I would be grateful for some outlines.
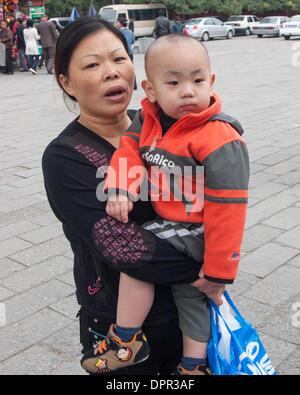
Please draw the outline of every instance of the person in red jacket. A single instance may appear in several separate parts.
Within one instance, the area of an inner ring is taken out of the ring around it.
[[[213,90],[215,75],[211,73],[209,56],[204,45],[190,36],[175,34],[162,37],[153,43],[146,54],[145,63],[147,79],[141,83],[148,97],[142,101],[143,128],[141,132],[132,128],[123,135],[120,146],[111,160],[104,189],[108,192],[107,213],[121,221],[126,223],[134,202],[141,194],[145,165],[147,169],[151,200],[158,217],[154,222],[144,224],[145,230],[151,230],[160,238],[167,239],[182,252],[203,263],[197,288],[188,284],[173,284],[173,295],[177,306],[184,347],[183,357],[174,374],[181,375],[208,375],[207,348],[211,334],[208,296],[221,305],[226,283],[232,283],[237,274],[246,215],[248,193],[249,163],[247,148],[241,137],[243,131],[239,122],[221,112],[221,99]],[[121,274],[116,325],[112,325],[106,338],[96,350],[85,357],[83,367],[90,372],[99,373],[140,362],[146,359],[149,353],[147,342],[140,329],[155,297],[153,285]]]

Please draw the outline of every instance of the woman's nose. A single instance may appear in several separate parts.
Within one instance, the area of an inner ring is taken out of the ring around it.
[[[119,74],[115,68],[111,66],[108,66],[104,72],[104,79],[107,80],[105,81],[114,79],[118,78]]]

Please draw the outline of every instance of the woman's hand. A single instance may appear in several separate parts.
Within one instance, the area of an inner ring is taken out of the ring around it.
[[[202,269],[201,268],[199,275],[199,279],[192,283],[190,284],[195,287],[205,294],[208,298],[212,299],[215,304],[219,306],[223,304],[222,296],[226,288],[226,284],[221,284],[206,280],[204,277],[204,273]]]
[[[125,223],[129,222],[128,221],[128,214],[132,211],[133,207],[133,202],[129,200],[127,196],[120,194],[122,195],[113,195],[109,196],[108,201],[106,206],[106,210],[107,214],[113,217],[119,221]]]

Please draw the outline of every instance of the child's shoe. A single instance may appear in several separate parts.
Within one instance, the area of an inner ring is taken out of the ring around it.
[[[192,371],[184,369],[180,363],[172,374],[173,375],[211,375],[210,369],[209,369],[207,365],[199,365],[193,370]]]
[[[120,338],[114,333],[114,326],[112,324],[106,337],[95,349],[84,355],[81,361],[82,366],[88,373],[105,373],[110,372],[136,364],[140,363],[146,360],[149,356],[150,349],[146,338],[142,331],[137,332],[132,340],[127,343],[122,342]]]

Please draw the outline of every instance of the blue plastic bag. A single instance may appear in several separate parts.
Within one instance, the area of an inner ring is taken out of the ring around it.
[[[208,346],[208,361],[211,372],[215,375],[276,375],[275,370],[264,348],[256,331],[249,322],[243,318],[234,304],[226,291],[223,298],[223,305],[219,307],[210,299],[211,312],[212,338]],[[229,306],[236,315],[232,315]]]

